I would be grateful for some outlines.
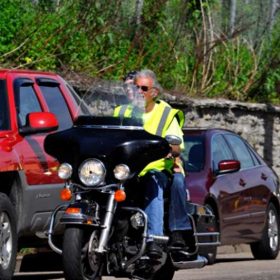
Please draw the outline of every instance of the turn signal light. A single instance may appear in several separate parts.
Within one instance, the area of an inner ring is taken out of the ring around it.
[[[120,202],[124,201],[126,198],[126,192],[125,194],[124,190],[117,190],[114,195],[114,197],[115,201]]]
[[[68,214],[78,214],[82,211],[81,210],[80,208],[70,207],[68,208],[67,208],[65,212]]]
[[[71,200],[72,196],[72,194],[71,190],[67,188],[63,188],[60,193],[60,196],[61,200],[66,201],[67,201]]]

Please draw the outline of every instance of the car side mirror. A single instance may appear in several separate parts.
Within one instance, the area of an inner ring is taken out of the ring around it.
[[[218,165],[218,174],[222,174],[236,172],[239,170],[240,170],[240,161],[236,160],[222,160],[224,161],[220,161]]]
[[[19,130],[20,134],[24,135],[37,133],[48,132],[52,131],[57,129],[59,125],[56,117],[53,113],[49,112],[32,112],[27,115],[26,120],[26,124],[25,126],[20,128]]]

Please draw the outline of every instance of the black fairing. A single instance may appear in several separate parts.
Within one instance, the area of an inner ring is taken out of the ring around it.
[[[107,180],[112,178],[112,171],[117,164],[123,163],[128,165],[132,173],[139,173],[148,163],[164,157],[168,154],[170,148],[166,140],[161,137],[150,134],[142,129],[138,129],[119,127],[104,128],[96,126],[85,126],[75,126],[67,130],[51,134],[46,137],[44,145],[46,152],[56,158],[61,163],[66,162],[71,164],[75,171],[83,160],[90,158],[98,158],[105,164],[107,171]]]

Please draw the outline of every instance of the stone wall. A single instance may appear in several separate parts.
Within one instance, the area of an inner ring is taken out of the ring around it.
[[[192,99],[170,96],[172,95],[165,94],[163,98],[174,107],[179,108],[185,112],[186,118],[186,126],[193,127],[213,127],[229,129],[237,133],[247,140],[276,172],[280,177],[280,107],[264,104],[243,103],[230,101],[221,99]]]

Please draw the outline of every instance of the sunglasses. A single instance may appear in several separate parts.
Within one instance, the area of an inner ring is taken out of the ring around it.
[[[137,89],[140,89],[144,92],[146,92],[153,88],[153,87],[144,86],[140,86],[136,85]]]

